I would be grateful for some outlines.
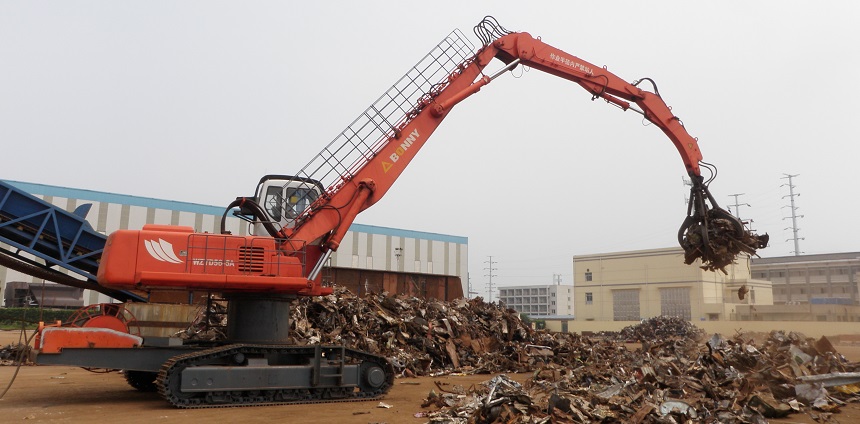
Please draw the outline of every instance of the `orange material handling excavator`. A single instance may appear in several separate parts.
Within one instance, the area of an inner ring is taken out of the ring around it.
[[[629,84],[612,73],[521,32],[508,32],[489,16],[474,28],[483,45],[475,50],[460,32],[455,30],[295,175],[269,175],[262,178],[253,197],[235,199],[226,210],[247,221],[253,229],[251,236],[199,233],[185,226],[147,225],[141,230],[121,230],[110,234],[98,271],[98,283],[114,290],[193,289],[221,293],[228,301],[227,340],[206,343],[139,337],[111,329],[85,328],[43,332],[40,343],[52,349],[40,353],[37,362],[128,370],[134,377],[134,387],[156,388],[166,400],[177,407],[198,407],[374,399],[383,396],[393,384],[394,370],[384,357],[339,346],[297,346],[288,344],[289,301],[297,296],[331,295],[333,289],[322,284],[321,271],[359,213],[380,201],[436,129],[456,105],[508,71],[523,65],[573,82],[584,88],[592,97],[639,114],[660,129],[677,148],[692,183],[689,208],[678,234],[688,264],[698,259],[709,269],[721,269],[742,252],[751,254],[767,245],[767,237],[750,233],[739,220],[717,205],[700,170],[702,156],[696,139],[689,135],[648,77]],[[502,67],[489,75],[483,71],[496,58]],[[653,92],[639,86],[647,81]]]

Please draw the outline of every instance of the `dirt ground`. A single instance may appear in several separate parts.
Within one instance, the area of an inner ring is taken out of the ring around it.
[[[131,388],[119,372],[95,373],[78,368],[61,366],[23,366],[15,376],[16,366],[0,366],[0,394],[12,381],[12,385],[0,402],[0,422],[79,422],[95,418],[126,423],[190,423],[211,421],[226,422],[285,422],[357,424],[380,423],[425,423],[427,419],[414,416],[423,411],[421,404],[431,390],[436,390],[436,382],[446,385],[457,385],[467,388],[490,379],[493,375],[446,376],[396,379],[395,385],[383,401],[391,408],[380,407],[380,401],[321,404],[187,410],[173,408],[155,393],[144,393]],[[832,417],[840,423],[860,423],[860,405],[851,404]],[[860,346],[838,346],[837,349],[851,361],[860,361]],[[0,330],[0,346],[17,343],[19,332]],[[815,423],[810,417],[804,414],[797,414],[771,423]],[[530,376],[525,374],[511,376],[522,383]]]

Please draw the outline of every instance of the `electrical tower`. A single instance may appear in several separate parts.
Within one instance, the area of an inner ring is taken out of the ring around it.
[[[489,266],[483,269],[488,272],[485,275],[485,277],[488,277],[488,283],[487,285],[489,293],[488,298],[488,302],[492,304],[494,287],[493,285],[492,278],[497,275],[493,272],[498,270],[493,266],[498,262],[492,261],[492,256],[488,256],[488,260],[483,262]]]
[[[793,237],[785,241],[793,240],[794,244],[794,249],[793,253],[798,256],[802,253],[799,247],[799,240],[804,240],[805,238],[798,237],[798,231],[800,230],[797,226],[797,218],[803,218],[805,215],[797,215],[796,212],[798,208],[795,204],[795,197],[801,195],[794,192],[793,178],[799,176],[799,174],[792,175],[784,174],[786,176],[781,179],[788,179],[788,184],[780,185],[789,187],[790,194],[782,198],[790,197],[790,203],[792,226],[785,230],[792,229]],[[790,217],[785,217],[782,219],[786,219]]]
[[[735,201],[734,205],[729,205],[729,212],[731,212],[731,206],[735,206],[735,215],[738,219],[742,221],[741,216],[739,212],[739,208],[740,206],[744,206],[751,207],[751,205],[747,203],[738,203],[738,196],[742,196],[746,193],[742,193],[738,194],[732,194],[728,196],[733,197]],[[752,220],[749,221],[752,222]]]

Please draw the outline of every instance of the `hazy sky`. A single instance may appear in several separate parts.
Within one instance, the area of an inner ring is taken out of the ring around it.
[[[739,212],[757,231],[771,233],[772,246],[760,252],[764,258],[794,254],[786,173],[794,177],[801,251],[807,254],[860,251],[857,112],[860,95],[860,32],[857,28],[860,1],[731,1],[707,2],[452,1],[250,2],[190,1],[1,1],[0,10],[0,178],[214,205],[227,205],[235,196],[250,195],[262,174],[296,172],[455,27],[472,37],[472,27],[489,14],[510,30],[523,31],[630,81],[646,77],[655,80],[662,96],[700,144],[705,160],[720,170],[710,189],[723,207],[740,202]],[[639,116],[595,101],[578,85],[532,70],[516,69],[457,106],[384,199],[356,219],[360,223],[469,237],[471,285],[485,296],[490,255],[495,286],[552,282],[554,273],[571,285],[573,255],[676,246],[676,232],[686,213],[683,163],[669,139]]]

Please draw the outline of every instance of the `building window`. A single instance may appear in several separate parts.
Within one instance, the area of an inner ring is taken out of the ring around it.
[[[586,293],[585,294],[585,298],[586,296],[585,303],[588,305],[593,304],[593,293],[589,292],[588,292]]]
[[[589,271],[588,270],[585,274],[585,281],[589,282],[592,281],[592,273]]]

